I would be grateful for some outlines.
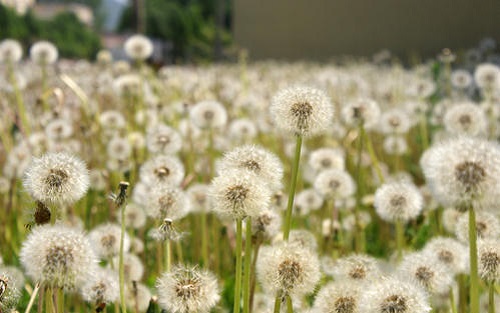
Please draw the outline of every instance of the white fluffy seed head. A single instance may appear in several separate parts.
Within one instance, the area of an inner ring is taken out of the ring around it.
[[[378,188],[375,194],[374,201],[374,206],[378,215],[384,220],[390,222],[400,221],[407,222],[416,217],[421,213],[423,206],[423,198],[418,188],[415,187],[412,183],[406,182],[395,182],[393,183],[387,183]]]
[[[340,198],[346,198],[354,194],[356,187],[355,183],[351,176],[346,171],[337,169],[332,169],[328,170],[325,170],[319,173],[316,178],[314,182],[314,189],[318,192],[325,197]]]
[[[20,61],[22,57],[23,51],[21,44],[16,40],[12,39],[6,39],[0,42],[0,63],[14,64]]]
[[[182,147],[182,139],[180,135],[177,131],[172,128],[168,126],[163,124],[159,124],[148,129],[146,139],[146,145],[148,149],[151,153],[166,154],[172,155],[180,151]]]
[[[219,175],[232,170],[243,170],[254,174],[264,182],[274,191],[280,190],[282,186],[281,181],[283,177],[283,166],[280,160],[276,155],[261,147],[252,145],[243,145],[245,146],[238,147],[225,154],[223,158],[220,162],[217,170]]]
[[[397,272],[398,277],[402,280],[408,279],[414,283],[419,285],[430,293],[440,294],[448,291],[453,281],[453,272],[447,268],[441,263],[434,261],[436,260],[425,252],[417,252],[406,255],[398,267]]]
[[[445,266],[454,274],[464,273],[468,270],[469,262],[467,250],[466,246],[461,243],[454,238],[438,237],[434,237],[425,245],[424,251],[434,258],[437,262],[441,263]]]
[[[274,210],[264,209],[260,214],[252,219],[252,232],[253,236],[261,237],[264,239],[268,238],[272,238],[277,235],[280,231],[281,225],[281,215]]]
[[[117,273],[111,270],[107,269],[97,268],[94,273],[84,282],[81,288],[80,293],[85,301],[93,303],[111,303],[117,300],[119,296],[119,284],[118,277]]]
[[[497,216],[489,212],[485,211],[478,211],[476,214],[476,231],[478,239],[492,239],[500,237],[500,222]],[[469,243],[469,221],[468,214],[462,214],[458,219],[455,225],[455,233],[458,240],[465,244]]]
[[[358,127],[358,125],[363,124],[364,129],[370,130],[378,124],[381,114],[379,106],[375,101],[367,98],[363,98],[350,102],[343,106],[342,111],[342,117],[345,124],[349,127]]]
[[[33,62],[43,66],[44,65],[53,64],[57,60],[58,56],[58,51],[56,47],[51,42],[45,41],[39,41],[31,46],[30,51],[30,56]]]
[[[165,272],[157,281],[156,285],[158,292],[158,302],[162,308],[173,313],[190,313],[194,312],[207,313],[215,306],[220,299],[218,284],[214,275],[208,271],[178,265],[173,268],[169,272]]]
[[[104,260],[109,260],[114,256],[118,255],[120,247],[121,226],[117,224],[107,223],[96,226],[88,235],[94,251],[98,257]],[[124,235],[124,251],[128,251],[130,247],[130,238],[126,232]]]
[[[147,199],[145,210],[147,215],[159,220],[163,220],[167,218],[173,220],[177,220],[182,218],[188,214],[190,210],[190,201],[184,191],[176,187],[159,185],[152,188]]]
[[[271,193],[266,184],[253,174],[247,171],[237,170],[222,173],[222,174],[212,180],[211,187],[209,192],[210,196],[213,200],[214,209],[216,213],[224,217],[230,217],[236,219],[248,216],[252,217],[256,216],[269,207],[271,199]]]
[[[313,210],[317,210],[321,208],[324,202],[323,197],[313,188],[309,188],[301,191],[296,194],[295,199],[295,208],[297,212],[301,215],[307,215]]]
[[[478,273],[483,280],[487,282],[493,282],[497,281],[500,277],[500,243],[497,236],[496,238],[483,240],[478,241]]]
[[[137,282],[141,280],[144,274],[144,267],[139,257],[133,254],[129,253],[124,253],[123,257],[124,267],[124,279],[128,282]],[[119,269],[119,257],[115,256],[112,260],[115,269]]]
[[[480,136],[485,134],[487,130],[488,121],[482,108],[472,103],[467,102],[451,106],[445,113],[443,121],[446,131],[452,134],[458,134],[474,136]]]
[[[478,87],[482,89],[490,90],[494,88],[497,88],[500,82],[500,68],[496,65],[489,63],[482,63],[477,66],[474,73],[474,79]]]
[[[9,312],[14,311],[18,303],[21,296],[21,290],[18,286],[19,284],[15,281],[15,277],[12,276],[10,272],[0,269],[0,311],[5,312]],[[23,288],[22,284],[20,287]]]
[[[124,211],[125,219],[125,225],[130,228],[137,229],[141,228],[145,225],[146,221],[146,214],[142,206],[139,205],[134,203],[128,203],[125,208],[125,213]],[[121,213],[118,217],[118,221],[121,222]]]
[[[352,282],[335,281],[327,284],[319,291],[314,303],[313,307],[317,313],[359,313],[359,303],[361,291],[360,285]]]
[[[383,113],[380,119],[380,129],[382,133],[387,134],[404,134],[408,132],[411,126],[410,118],[408,115],[408,113],[403,110],[398,108],[394,108],[386,111]]]
[[[34,158],[25,173],[23,183],[24,187],[33,198],[44,203],[51,203],[68,205],[75,202],[85,195],[89,186],[89,174],[84,162],[75,156],[64,153],[48,153],[39,158]]]
[[[330,148],[321,148],[316,150],[315,150],[310,153],[308,163],[311,168],[317,173],[323,170],[334,169],[345,170],[345,158],[342,151],[338,149]]]
[[[226,125],[228,117],[227,112],[224,106],[220,103],[216,101],[206,100],[198,103],[191,108],[190,113],[190,119],[193,124],[199,128],[204,129],[217,129],[222,128]]]
[[[367,255],[357,254],[338,259],[333,265],[331,272],[335,281],[348,281],[352,283],[359,283],[373,281],[379,279],[382,275],[377,263],[376,259]]]
[[[127,39],[124,45],[124,49],[127,55],[131,58],[135,60],[144,60],[148,58],[152,55],[153,51],[153,44],[150,39],[140,34],[136,34]]]
[[[392,155],[402,155],[408,152],[408,145],[405,138],[402,136],[395,135],[397,136],[387,136],[384,138],[383,145],[384,150],[387,154]]]
[[[137,308],[139,312],[145,312],[148,308],[150,304],[151,298],[151,293],[147,286],[140,283],[136,283],[134,284],[126,284],[125,289],[125,301],[128,308],[134,310]]]
[[[403,281],[393,278],[389,278],[379,280],[368,286],[367,290],[363,291],[360,301],[360,313],[423,313],[430,312],[431,309],[427,295],[422,288],[410,282]]]
[[[323,91],[309,87],[298,86],[285,89],[280,91],[273,97],[270,109],[271,114],[277,127],[292,134],[302,136],[313,136],[325,132],[332,122],[334,110],[329,98]]]
[[[159,155],[144,162],[140,169],[140,179],[149,186],[155,186],[159,185],[166,186],[179,186],[184,178],[185,172],[183,164],[176,156]]]
[[[88,240],[81,231],[61,225],[56,224],[35,227],[24,242],[20,254],[21,263],[25,269],[27,275],[37,282],[69,291],[73,290],[82,284],[94,270],[97,262],[95,255]]]
[[[292,243],[285,243],[275,246],[270,246],[262,247],[257,262],[257,276],[264,290],[276,296],[280,291],[293,297],[299,297],[305,294],[313,291],[321,276],[318,259],[315,253],[308,249]]]

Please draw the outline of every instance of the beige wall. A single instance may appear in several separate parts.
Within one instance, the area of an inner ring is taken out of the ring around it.
[[[234,0],[234,34],[236,43],[240,46],[248,49],[252,59],[273,58],[300,59],[300,58],[325,59],[333,55],[370,55],[386,47],[404,58],[414,51],[423,56],[434,55],[446,46],[454,49],[474,46],[482,37],[491,36],[500,42],[500,0]]]

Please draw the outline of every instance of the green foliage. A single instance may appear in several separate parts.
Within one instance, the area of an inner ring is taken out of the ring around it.
[[[64,57],[77,58],[92,58],[100,48],[100,39],[92,30],[82,24],[74,14],[66,12],[58,14],[51,20],[47,21],[37,19],[30,11],[23,16],[17,15],[17,13],[10,8],[0,5],[0,39],[11,38],[18,40],[24,45],[25,49],[38,40],[47,40],[52,42],[58,47],[60,55]]]

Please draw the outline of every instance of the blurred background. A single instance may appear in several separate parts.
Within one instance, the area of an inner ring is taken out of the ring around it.
[[[243,50],[254,60],[263,59],[304,60],[326,61],[333,58],[352,57],[379,57],[396,56],[406,62],[418,62],[428,57],[434,57],[444,48],[451,48],[459,57],[476,58],[478,43],[485,38],[491,43],[500,41],[500,1],[496,0],[377,0],[164,0],[0,0],[0,39],[15,37],[27,47],[37,40],[44,39],[54,42],[59,49],[62,56],[70,58],[94,58],[98,50],[105,48],[110,50],[116,59],[125,58],[122,48],[123,42],[133,33],[142,33],[153,39],[156,50],[150,62],[162,64],[204,62],[224,60],[236,60]]]

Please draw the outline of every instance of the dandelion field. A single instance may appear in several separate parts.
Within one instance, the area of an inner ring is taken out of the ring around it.
[[[58,59],[57,48],[45,41],[34,44],[26,58],[19,44],[11,39],[0,42],[0,201],[2,207],[0,241],[0,312],[245,312],[421,313],[496,312],[497,281],[500,276],[500,224],[497,199],[500,195],[500,70],[493,40],[485,40],[475,49],[477,60],[445,50],[434,60],[405,67],[383,54],[371,61],[350,59],[340,63],[248,62],[244,53],[236,64],[152,67],[145,61],[154,49],[148,38],[133,35],[124,46],[130,61],[113,61],[108,51],[100,51],[95,62]]]

